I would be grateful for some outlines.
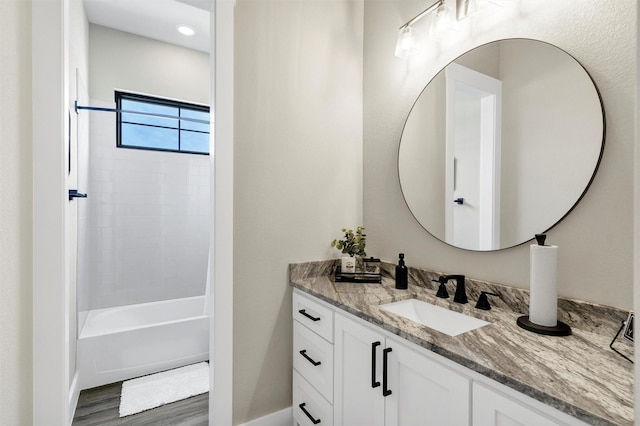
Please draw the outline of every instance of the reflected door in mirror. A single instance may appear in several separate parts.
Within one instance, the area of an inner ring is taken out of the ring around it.
[[[464,247],[477,247],[481,250],[491,250],[498,247],[500,239],[500,142],[502,114],[501,81],[458,64],[451,64],[446,70],[446,146],[445,211],[446,241],[451,241],[454,245]]]

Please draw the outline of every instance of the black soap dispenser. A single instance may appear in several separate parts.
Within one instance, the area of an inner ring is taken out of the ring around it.
[[[408,289],[408,270],[405,264],[404,258],[404,254],[400,252],[399,257],[398,265],[396,267],[395,275],[396,285],[396,289]]]

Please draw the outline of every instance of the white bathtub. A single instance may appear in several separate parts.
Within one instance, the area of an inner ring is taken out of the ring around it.
[[[77,350],[80,389],[85,389],[203,361],[209,360],[209,316],[205,314],[205,296],[194,297],[110,308],[89,311],[79,336]]]

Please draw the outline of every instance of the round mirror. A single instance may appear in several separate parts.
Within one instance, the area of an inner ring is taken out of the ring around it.
[[[463,249],[485,251],[503,249],[521,244],[550,229],[569,213],[585,193],[597,170],[604,146],[604,112],[598,91],[585,69],[569,54],[550,44],[530,39],[508,39],[488,43],[463,54],[438,73],[423,90],[410,111],[401,136],[398,161],[399,177],[403,196],[413,215],[426,230],[441,241]]]

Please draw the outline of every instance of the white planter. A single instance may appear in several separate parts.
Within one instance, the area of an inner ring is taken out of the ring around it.
[[[345,256],[341,258],[341,269],[342,273],[355,273],[356,271],[356,261],[355,257]]]

